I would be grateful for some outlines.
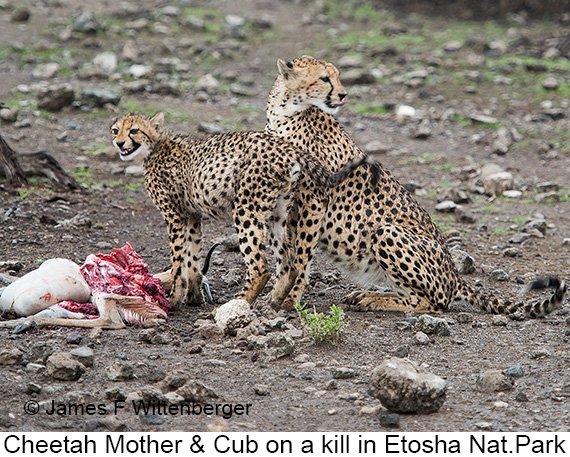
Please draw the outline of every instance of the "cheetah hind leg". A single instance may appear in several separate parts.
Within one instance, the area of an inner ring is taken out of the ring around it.
[[[403,297],[394,292],[362,291],[350,293],[346,298],[344,303],[347,309],[354,311],[406,311],[413,309],[409,297]]]

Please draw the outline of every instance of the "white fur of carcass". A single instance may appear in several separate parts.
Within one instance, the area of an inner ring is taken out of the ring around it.
[[[55,258],[46,261],[37,269],[25,275],[7,287],[0,297],[0,308],[4,311],[13,310],[18,316],[28,316],[33,315],[59,302],[67,300],[79,303],[85,303],[89,301],[91,294],[91,290],[80,272],[80,267],[69,259]]]

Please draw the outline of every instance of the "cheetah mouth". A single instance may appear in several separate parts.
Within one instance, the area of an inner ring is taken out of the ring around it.
[[[348,98],[345,96],[343,99],[336,103],[332,103],[329,99],[326,103],[326,107],[327,106],[331,109],[336,109],[346,104]]]
[[[133,147],[129,148],[122,148],[120,149],[120,153],[121,157],[125,157],[128,156],[136,151],[140,146],[139,144],[135,144]]]

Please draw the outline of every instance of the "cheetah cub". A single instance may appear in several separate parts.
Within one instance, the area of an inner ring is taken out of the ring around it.
[[[253,304],[270,277],[266,260],[266,243],[272,248],[276,259],[276,287],[271,291],[270,301],[274,306],[280,304],[288,294],[296,277],[288,235],[288,220],[298,183],[302,176],[326,188],[336,186],[356,168],[366,163],[368,168],[375,169],[375,162],[367,157],[352,161],[335,173],[329,172],[316,160],[278,137],[262,132],[237,132],[215,135],[202,139],[172,133],[162,128],[163,112],[151,117],[138,113],[130,113],[116,121],[111,128],[113,143],[118,149],[122,160],[143,159],[146,189],[167,222],[171,257],[173,282],[170,297],[172,306],[203,304],[201,288],[202,277],[199,268],[201,245],[201,220],[204,215],[220,220],[231,216],[239,236],[240,249],[247,267],[246,281],[240,297]]]

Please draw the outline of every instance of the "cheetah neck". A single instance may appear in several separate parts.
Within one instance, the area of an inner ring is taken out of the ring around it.
[[[265,130],[284,138],[288,138],[291,129],[286,127],[293,125],[304,116],[305,112],[310,106],[302,102],[301,98],[292,93],[286,86],[281,75],[279,76],[275,83],[269,96],[266,111],[267,117],[267,121]]]

